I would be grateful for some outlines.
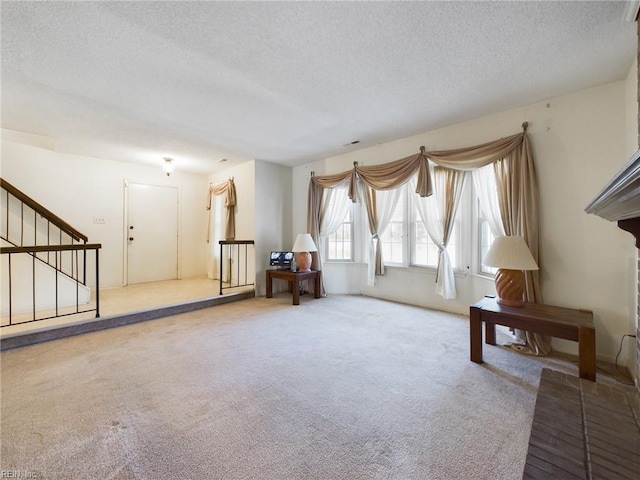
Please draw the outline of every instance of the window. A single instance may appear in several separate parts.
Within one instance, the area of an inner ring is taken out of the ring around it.
[[[478,243],[479,247],[479,258],[480,264],[479,269],[480,273],[493,274],[497,273],[497,268],[482,265],[482,261],[488,252],[495,238],[490,229],[488,221],[483,217],[480,209],[478,209],[479,213],[478,222],[479,222],[478,231],[478,235],[479,239]]]
[[[350,208],[341,225],[335,233],[326,237],[325,241],[327,256],[325,261],[353,261],[353,233],[354,227],[352,208]]]
[[[417,205],[413,200],[415,194],[412,188],[402,188],[388,227],[380,237],[385,266],[426,269],[434,269],[438,267],[439,253],[438,246],[433,242],[421,220]],[[477,274],[494,275],[497,269],[485,266],[481,264],[494,240],[488,221],[481,210],[474,182],[466,182],[447,250],[453,268],[458,272],[472,272]],[[367,251],[370,237],[364,201],[350,205],[349,211],[338,231],[324,240],[325,262],[368,262]],[[495,185],[491,183],[486,187],[495,190]],[[489,179],[493,178],[493,172],[489,169]]]
[[[410,188],[403,188],[390,223],[388,227],[380,238],[385,266],[410,266],[432,268],[438,268],[439,248],[431,239],[421,219],[414,202],[410,201],[409,195],[416,195]],[[457,268],[458,264],[460,240],[459,227],[461,212],[458,213],[447,249],[453,267]]]
[[[404,233],[405,229],[406,191],[404,187],[400,195],[390,222],[387,228],[381,236],[379,240],[382,244],[382,254],[385,265],[405,265],[405,237]]]
[[[413,233],[412,238],[414,246],[413,252],[412,265],[428,267],[436,267],[438,260],[438,248],[432,241],[428,234],[425,226],[419,218],[416,221],[415,217],[419,217],[415,211],[414,213],[414,220],[412,224]]]

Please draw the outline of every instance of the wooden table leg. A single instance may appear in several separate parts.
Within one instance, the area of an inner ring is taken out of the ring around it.
[[[585,379],[596,382],[596,359],[595,336],[595,329],[587,327],[579,327],[579,374],[580,378]]]
[[[299,305],[299,295],[300,287],[299,282],[297,276],[291,283],[292,287],[293,303],[293,305]]]
[[[482,363],[482,323],[480,315],[480,309],[472,307],[470,309],[470,361],[477,363]]]
[[[321,298],[321,272],[318,272],[316,276],[315,275],[314,294],[314,298],[319,299],[317,298]]]
[[[266,298],[272,298],[273,294],[272,293],[272,278],[268,270],[266,273]]]
[[[496,345],[496,340],[495,325],[496,324],[492,323],[485,322],[485,343],[493,345]]]

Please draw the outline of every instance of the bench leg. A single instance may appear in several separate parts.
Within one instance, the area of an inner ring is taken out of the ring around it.
[[[492,323],[485,322],[485,343],[492,345],[496,345],[496,340],[495,325],[496,324]]]
[[[482,363],[482,322],[480,316],[480,309],[471,307],[470,310],[470,361],[477,363]]]
[[[579,329],[579,377],[585,379],[596,382],[596,359],[595,336],[595,328],[581,327]]]

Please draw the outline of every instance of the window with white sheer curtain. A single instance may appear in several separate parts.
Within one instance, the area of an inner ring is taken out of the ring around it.
[[[325,237],[324,242],[324,246],[326,254],[324,260],[327,262],[350,262],[354,260],[354,225],[353,204],[351,204],[348,209],[345,217],[338,228],[335,232]]]
[[[495,238],[489,227],[489,223],[482,213],[478,207],[478,262],[477,269],[480,274],[494,275],[498,269],[493,267],[489,267],[482,264],[482,261],[487,254]]]
[[[406,265],[406,238],[407,224],[406,219],[407,215],[407,211],[406,207],[407,203],[406,189],[404,185],[400,190],[396,204],[387,227],[379,237],[382,247],[382,253],[385,264],[389,266],[394,265],[399,266]]]
[[[351,253],[351,233],[346,231],[345,220],[352,208],[352,203],[347,196],[348,186],[346,182],[330,189],[326,189],[323,195],[320,225],[320,241],[319,261],[321,266],[331,253],[337,255],[340,248],[340,255],[345,255],[345,251]],[[334,248],[333,252],[330,247]]]
[[[505,235],[500,214],[498,195],[494,166],[491,164],[472,171],[472,175],[474,187],[478,201],[478,229],[479,261],[478,269],[480,273],[495,274],[497,269],[482,265],[482,260],[486,255],[495,237]]]
[[[379,210],[387,209],[388,225],[378,238],[382,251],[382,258],[386,266],[437,269],[442,252],[436,240],[443,238],[442,215],[436,206],[437,197],[442,204],[441,194],[421,199],[415,193],[415,177],[397,190],[376,191]],[[490,164],[473,172],[473,182],[466,182],[463,187],[468,197],[461,205],[455,218],[446,251],[447,259],[443,260],[439,275],[445,275],[436,290],[448,299],[456,295],[453,273],[457,271],[471,271],[492,275],[495,270],[481,265],[481,260],[488,250],[495,236],[492,230],[492,224],[498,235],[503,235],[499,214],[496,183],[493,168]],[[371,236],[367,226],[361,227],[355,220],[359,210],[365,210],[363,202],[344,202],[347,184],[326,191],[323,201],[325,208],[323,232],[331,225],[332,233],[322,236],[323,261],[350,261],[366,258],[357,252],[360,245],[356,240],[358,228],[365,228],[367,237]],[[422,217],[435,219],[434,238],[430,235]],[[480,259],[474,268],[463,269],[470,259],[476,257]],[[478,208],[471,209],[471,201],[478,202]],[[471,222],[477,222],[478,228],[471,228]],[[375,254],[375,247],[371,247],[370,255]],[[470,253],[474,250],[480,253],[476,256]],[[387,203],[397,197],[395,204]],[[438,191],[445,188],[440,184]],[[420,212],[421,201],[424,211]],[[338,220],[343,213],[345,218]]]
[[[380,238],[382,244],[384,261],[387,266],[393,266],[425,268],[437,268],[438,264],[439,250],[438,246],[429,235],[417,209],[414,190],[416,184],[411,182],[400,188],[401,192],[389,225]],[[454,269],[458,269],[459,247],[460,215],[457,215],[448,247],[451,265]]]
[[[385,275],[385,258],[381,238],[390,225],[398,204],[402,187],[394,189],[386,190],[369,190],[369,199],[375,196],[375,200],[372,204],[371,208],[375,208],[375,220],[369,218],[369,227],[370,239],[368,247],[368,285],[373,286],[376,282],[376,275]]]

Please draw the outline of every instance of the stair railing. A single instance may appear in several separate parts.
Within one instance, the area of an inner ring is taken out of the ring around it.
[[[32,283],[33,315],[31,319],[21,323],[92,311],[99,317],[99,254],[100,244],[87,244],[88,237],[80,232],[58,216],[5,180],[0,178],[4,218],[0,238],[12,246],[0,248],[0,254],[7,255],[8,272],[8,282],[9,324],[4,326],[12,325],[12,278],[11,263],[12,255],[25,254],[32,256]],[[48,265],[55,271],[55,294],[55,314],[36,319],[36,263]],[[78,289],[80,284],[87,286],[87,254],[90,250],[95,252],[95,285],[96,309],[79,310]],[[76,283],[76,305],[73,313],[61,313],[58,304],[58,272]],[[69,252],[69,256],[63,256],[64,252]]]
[[[219,240],[220,250],[220,295],[224,294],[222,290],[240,287],[255,285],[255,273],[254,268],[255,248],[253,240]],[[249,246],[251,246],[251,256],[249,256]],[[253,275],[254,278],[250,280],[249,275]],[[227,255],[225,257],[225,246]],[[225,263],[227,266],[225,270]]]
[[[23,247],[0,247],[0,254],[7,255],[8,279],[6,287],[8,291],[8,323],[0,325],[3,327],[72,315],[96,311],[95,318],[100,318],[99,289],[99,251],[102,244],[76,244],[74,245],[58,245]],[[83,254],[83,268],[86,278],[86,255],[88,251],[95,251],[95,308],[80,309],[79,285],[84,283],[72,277],[75,283],[75,306],[73,310],[64,313],[59,303],[59,277],[56,273],[64,273],[56,267],[63,263],[63,252],[77,253],[71,256],[72,269],[77,272],[79,268],[78,263],[79,259],[77,254],[80,250]],[[32,259],[32,270],[31,274],[32,286],[32,310],[30,319],[17,322],[13,322],[13,283],[12,256],[17,254],[29,254]],[[45,262],[56,270],[54,289],[55,287],[53,315],[38,316],[36,278],[36,262],[43,262],[37,255],[40,252],[53,253],[55,260],[54,264]]]

